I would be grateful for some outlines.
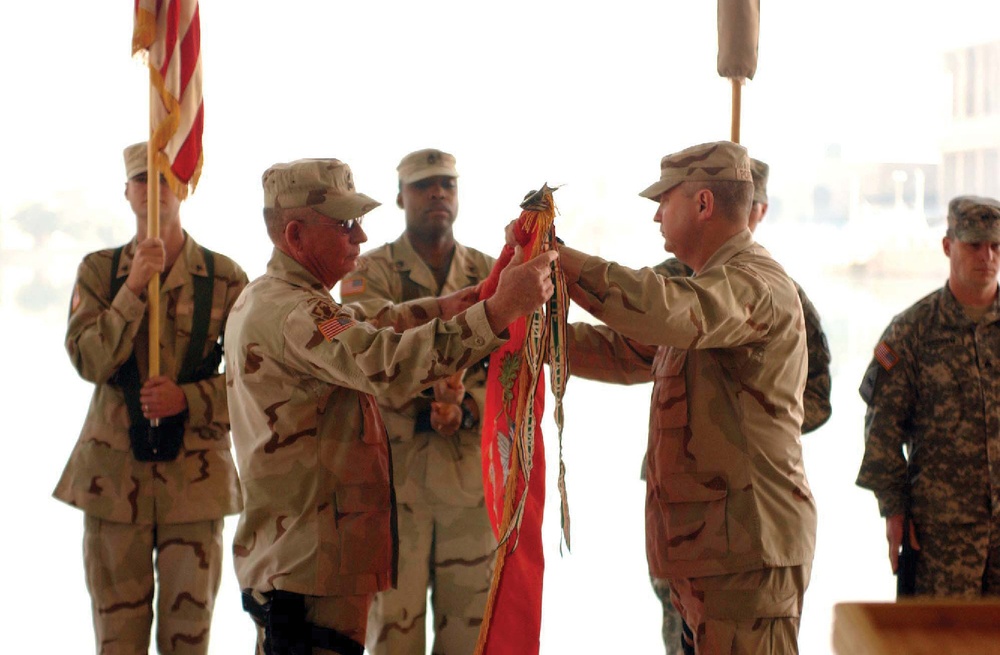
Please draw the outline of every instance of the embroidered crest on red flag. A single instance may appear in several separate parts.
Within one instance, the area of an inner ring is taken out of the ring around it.
[[[142,53],[148,64],[155,97],[151,102],[151,122],[150,147],[155,149],[156,168],[162,174],[177,197],[182,199],[195,189],[201,172],[203,157],[202,139],[204,115],[200,45],[200,20],[198,0],[135,0],[132,55]]]

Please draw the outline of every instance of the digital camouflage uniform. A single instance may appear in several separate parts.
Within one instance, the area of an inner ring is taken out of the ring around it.
[[[814,431],[828,421],[832,411],[830,401],[831,387],[830,367],[831,356],[827,340],[823,330],[818,312],[800,285],[793,280],[802,308],[805,322],[808,365],[806,385],[803,396],[804,414],[802,434]],[[669,653],[679,653],[682,636],[682,621],[670,598],[670,588],[666,580],[651,578],[651,584],[663,608],[662,636]],[[693,275],[693,270],[676,258],[669,258],[652,268],[657,274],[667,277],[677,276],[686,277]],[[645,480],[646,460],[643,456],[641,478]]]
[[[496,543],[485,507],[481,458],[481,438],[478,424],[445,437],[424,424],[415,429],[418,414],[428,411],[432,395],[418,394],[400,403],[379,397],[380,408],[390,439],[399,521],[400,554],[398,586],[376,595],[369,619],[367,647],[372,654],[426,653],[425,621],[428,586],[432,588],[435,633],[432,653],[473,653],[490,586]],[[364,255],[356,272],[346,277],[340,286],[345,303],[377,301],[400,303],[418,298],[435,297],[477,284],[488,276],[495,259],[457,243],[444,287],[438,288],[432,272],[414,250],[406,234]],[[462,383],[479,408],[485,406],[485,366],[479,361],[468,369]]]
[[[764,633],[777,644],[774,652],[798,652],[794,641],[815,545],[816,508],[805,474],[799,437],[803,417],[802,398],[807,368],[804,323],[794,284],[747,230],[729,239],[711,256],[697,276],[665,278],[646,268],[638,272],[562,247],[560,257],[581,263],[580,287],[594,315],[609,327],[574,324],[569,347],[573,375],[618,383],[653,381],[648,450],[646,518],[647,554],[651,577],[668,580],[699,643],[718,645],[718,640],[732,638],[736,624],[753,630],[740,638],[757,640]],[[710,586],[723,601],[705,606],[703,592]]]
[[[234,558],[240,587],[264,593],[277,589],[313,597],[365,597],[390,587],[395,574],[396,526],[387,435],[373,394],[401,404],[424,386],[474,364],[502,343],[491,331],[481,302],[449,321],[440,321],[437,299],[418,300],[399,307],[383,302],[362,306],[336,304],[318,280],[290,257],[275,249],[265,274],[250,284],[235,306],[227,330],[226,364],[234,439],[245,503],[234,541]],[[355,641],[363,642],[366,613],[358,620]]]
[[[865,419],[865,451],[856,484],[874,491],[882,517],[911,512],[920,546],[915,577],[916,594],[970,598],[1000,594],[1000,414],[1000,305],[996,300],[979,322],[970,319],[946,285],[895,317],[884,332],[859,390],[868,406]]]
[[[123,284],[111,300],[112,248],[87,255],[79,267],[65,342],[71,360],[81,377],[96,385],[80,436],[53,495],[85,512],[84,560],[93,607],[98,653],[148,653],[154,586],[160,587],[157,602],[157,645],[160,653],[206,653],[213,606],[221,575],[223,517],[241,510],[240,490],[231,451],[225,381],[221,374],[181,386],[188,404],[182,450],[173,462],[138,462],[130,452],[129,417],[121,388],[109,381],[135,349],[141,380],[148,376],[148,334],[145,292],[139,298]],[[189,346],[194,306],[193,277],[207,274],[203,251],[188,235],[181,254],[160,286],[160,344],[161,374],[175,379]],[[246,273],[233,261],[216,252],[211,315],[203,355],[208,355],[224,331],[227,314],[247,282]],[[123,279],[129,274],[136,245],[134,240],[124,248],[115,275]]]

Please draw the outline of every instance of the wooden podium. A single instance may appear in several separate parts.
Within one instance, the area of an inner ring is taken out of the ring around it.
[[[838,655],[1000,655],[1000,601],[951,601],[939,599],[915,600],[874,603],[839,603],[834,608],[833,648]]]

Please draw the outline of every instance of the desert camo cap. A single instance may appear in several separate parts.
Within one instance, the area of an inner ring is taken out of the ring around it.
[[[148,168],[147,161],[147,142],[144,141],[127,146],[123,152],[124,161],[126,173],[126,180],[130,180],[137,175],[147,172]]]
[[[767,188],[766,190],[769,173],[769,165],[759,160],[750,158],[752,180],[754,187],[753,202],[768,204]]]
[[[400,183],[408,184],[428,178],[437,176],[458,177],[455,157],[449,153],[435,149],[423,149],[405,155],[397,167]]]
[[[729,140],[696,145],[675,153],[664,156],[661,161],[661,172],[660,179],[642,191],[639,195],[656,201],[659,196],[685,181],[741,181],[752,182],[750,163],[746,148]]]
[[[330,218],[342,221],[353,219],[365,214],[381,204],[373,199],[356,191],[351,170],[347,164],[337,159],[301,159],[290,162],[275,164],[266,170],[262,177],[265,209],[279,206],[283,208],[310,207]]]
[[[954,197],[949,203],[947,220],[948,224],[947,235],[962,242],[977,243],[1000,243],[1000,202],[991,198],[967,195]]]

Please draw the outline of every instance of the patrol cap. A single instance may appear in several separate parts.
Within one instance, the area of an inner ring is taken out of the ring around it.
[[[751,166],[751,174],[754,187],[753,200],[754,203],[768,203],[768,198],[766,189],[769,172],[769,168],[768,164],[756,159],[751,158],[750,162]]]
[[[991,198],[965,195],[953,198],[949,203],[947,220],[948,224],[947,236],[961,241],[971,243],[990,242],[1000,242],[1000,202]]]
[[[405,155],[397,167],[400,182],[405,185],[431,177],[444,176],[457,178],[459,175],[456,169],[456,160],[454,156],[446,152],[435,149],[422,149]]]
[[[351,170],[347,164],[337,159],[300,159],[291,162],[275,164],[266,170],[262,176],[265,208],[273,208],[279,205],[284,208],[309,207],[332,219],[344,221],[356,218],[365,214],[381,204],[373,199],[356,191]]]
[[[148,168],[147,161],[147,142],[144,141],[127,146],[123,152],[126,175],[126,179],[130,180],[139,174],[147,172]]]
[[[752,182],[750,160],[744,147],[729,141],[719,141],[692,146],[676,153],[667,155],[662,158],[660,179],[641,192],[640,196],[654,200],[679,184],[686,181],[739,181]]]

